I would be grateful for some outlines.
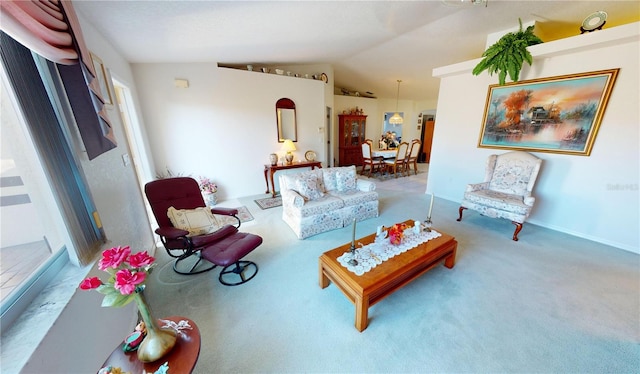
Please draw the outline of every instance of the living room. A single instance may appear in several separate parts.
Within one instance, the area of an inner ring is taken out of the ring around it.
[[[334,116],[352,107],[363,108],[368,117],[368,137],[377,138],[383,112],[396,106],[396,98],[379,99],[334,95],[332,66],[324,64],[307,65],[303,68],[311,74],[320,71],[329,75],[328,84],[318,81],[218,67],[216,63],[128,63],[97,30],[80,15],[83,32],[89,48],[101,57],[113,77],[131,90],[134,102],[139,106],[139,121],[145,125],[143,131],[151,158],[146,177],[150,180],[167,168],[176,173],[210,176],[220,185],[220,200],[231,200],[260,193],[264,185],[261,170],[270,153],[281,151],[275,135],[274,102],[281,97],[292,97],[299,108],[299,139],[296,159],[302,159],[305,150],[313,149],[321,160],[331,159],[326,150],[326,107],[332,108]],[[638,23],[609,30],[530,48],[538,64],[524,69],[522,79],[528,79],[620,67],[621,72],[616,83],[591,156],[582,157],[542,153],[543,167],[535,192],[540,201],[530,221],[532,225],[583,238],[626,251],[638,253],[638,122]],[[437,111],[437,126],[426,191],[433,191],[442,204],[460,201],[467,183],[481,181],[485,158],[496,150],[476,148],[488,85],[495,83],[495,77],[471,75],[473,61],[462,61],[457,65],[440,67],[433,73],[443,81],[438,99],[416,102],[408,100],[398,101],[399,108],[413,124],[424,109]],[[140,249],[152,247],[155,240],[150,230],[141,193],[133,169],[122,167],[122,155],[126,153],[127,138],[115,107],[109,107],[109,114],[116,124],[115,129],[119,147],[92,162],[85,161],[85,170],[111,245],[125,244]],[[127,310],[100,309],[97,297],[81,294],[74,297],[92,305],[86,309],[112,321],[114,313],[126,321]],[[189,80],[189,88],[179,88],[174,85],[176,78]],[[408,126],[407,138],[417,137],[417,129]],[[460,109],[460,92],[464,92],[464,110]],[[128,202],[120,205],[112,201]],[[575,61],[582,65],[577,70]]]

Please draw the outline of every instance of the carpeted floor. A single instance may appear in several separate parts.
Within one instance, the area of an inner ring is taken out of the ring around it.
[[[436,198],[433,210],[434,227],[455,236],[459,243],[456,266],[451,270],[438,266],[369,309],[370,325],[362,334],[354,328],[355,308],[333,284],[322,290],[318,284],[318,258],[324,251],[348,242],[352,234],[349,227],[298,240],[281,218],[281,208],[254,211],[255,220],[241,230],[261,235],[264,243],[247,257],[261,267],[256,277],[245,285],[226,287],[218,282],[218,269],[196,276],[180,276],[171,271],[170,259],[160,250],[157,255],[160,266],[150,276],[146,293],[156,316],[180,315],[189,317],[197,323],[202,336],[202,345],[195,373],[538,373],[633,373],[640,367],[640,294],[639,255],[528,224],[524,226],[519,242],[512,242],[513,224],[469,213],[461,222],[456,222],[458,204]],[[374,232],[378,225],[390,225],[408,218],[424,219],[429,199],[424,193],[426,174],[379,183],[380,217],[357,223],[357,237]],[[239,198],[239,204],[247,204],[258,197]],[[401,186],[415,186],[414,193]]]

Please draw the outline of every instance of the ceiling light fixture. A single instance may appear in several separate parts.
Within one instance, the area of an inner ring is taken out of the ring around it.
[[[399,90],[401,80],[398,80],[397,96],[396,107],[396,111],[393,115],[389,120],[389,123],[395,125],[402,125],[403,123],[403,117],[399,114],[398,110]]]

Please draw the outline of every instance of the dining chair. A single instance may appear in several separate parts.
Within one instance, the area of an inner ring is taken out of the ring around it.
[[[394,175],[397,179],[398,173],[404,173],[406,170],[406,161],[408,146],[408,142],[401,142],[398,146],[396,152],[396,157],[392,159],[384,159],[385,167],[385,171],[393,170]]]
[[[407,154],[405,166],[409,175],[410,173],[412,164],[415,175],[417,175],[418,171],[417,164],[418,158],[421,148],[421,141],[417,139],[413,139],[411,145],[410,150]]]
[[[379,157],[372,157],[372,141],[368,139],[361,145],[362,151],[363,163],[361,173],[359,174],[364,175],[368,165],[368,177],[371,177],[371,174],[377,171],[380,172],[384,165],[383,158]]]

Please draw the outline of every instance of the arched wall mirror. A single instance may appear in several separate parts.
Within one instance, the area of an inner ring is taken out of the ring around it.
[[[291,139],[293,142],[297,142],[297,130],[296,117],[295,104],[291,99],[285,98],[281,98],[276,103],[277,128],[278,134],[278,142],[283,142],[287,139]]]

